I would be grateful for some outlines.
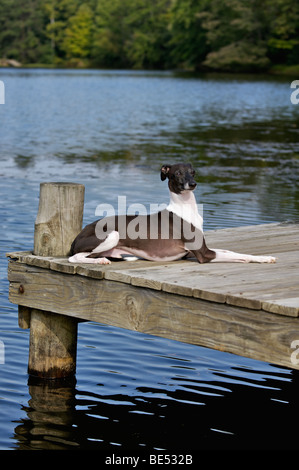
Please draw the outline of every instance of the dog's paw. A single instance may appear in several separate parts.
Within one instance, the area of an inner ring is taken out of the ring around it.
[[[259,259],[260,259],[259,262],[262,263],[276,263],[276,258],[271,256],[260,256]]]
[[[111,264],[111,261],[108,259],[104,257],[99,257],[101,258],[93,258],[93,261],[91,261],[95,264],[106,265]]]
[[[79,253],[75,255],[74,255],[67,260],[72,263],[97,264],[104,265],[111,264],[111,261],[108,259],[104,257],[96,258],[88,258],[88,255],[91,253]]]

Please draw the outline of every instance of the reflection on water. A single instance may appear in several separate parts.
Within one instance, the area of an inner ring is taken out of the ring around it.
[[[72,430],[72,415],[74,411],[75,397],[75,392],[74,385],[66,381],[61,381],[56,383],[56,381],[44,381],[36,382],[34,379],[30,378],[28,383],[30,398],[26,407],[27,418],[15,428],[15,432],[18,443],[18,448],[22,450],[34,450],[38,449],[43,450],[57,450],[66,448],[70,446],[80,445],[73,441],[74,437]]]
[[[298,409],[297,400],[298,373],[265,365],[261,363],[186,345],[160,339],[132,333],[127,334],[116,329],[93,324],[94,328],[101,331],[102,336],[94,351],[82,360],[88,371],[76,382],[57,382],[28,380],[30,398],[26,407],[26,417],[19,421],[15,429],[15,449],[32,449],[107,450],[119,447],[123,450],[151,450],[172,449],[190,451],[205,449],[260,449],[292,448],[298,444],[291,425],[293,413]],[[277,432],[278,426],[284,428],[283,434]],[[167,356],[157,353],[161,347]],[[113,347],[118,339],[118,351]]]
[[[168,73],[142,72],[12,70],[0,69],[0,79],[5,82],[6,104],[0,107],[0,190],[1,252],[32,249],[33,229],[38,206],[39,184],[43,181],[72,181],[86,185],[84,224],[94,220],[96,206],[101,203],[117,204],[117,195],[126,195],[128,205],[139,202],[145,205],[168,202],[168,188],[158,177],[161,164],[190,160],[197,171],[196,201],[204,204],[204,226],[208,229],[299,219],[299,108],[291,104],[289,82],[278,78],[210,75],[198,77]],[[236,448],[297,448],[293,420],[298,412],[298,372],[219,352],[92,323],[79,324],[77,372],[74,383],[35,383],[27,377],[28,332],[17,327],[17,307],[8,303],[7,263],[3,255],[0,259],[0,339],[5,345],[5,364],[0,366],[0,449],[83,449],[113,451],[120,449],[155,449],[178,450]]]

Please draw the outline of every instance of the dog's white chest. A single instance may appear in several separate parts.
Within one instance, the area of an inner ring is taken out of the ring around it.
[[[182,194],[178,195],[171,193],[171,197],[169,205],[167,206],[167,210],[175,214],[180,217],[187,222],[191,224],[201,231],[203,230],[203,219],[198,210],[194,195],[189,190],[186,195]]]

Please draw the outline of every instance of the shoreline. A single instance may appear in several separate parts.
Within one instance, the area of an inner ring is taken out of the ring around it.
[[[43,64],[41,63],[25,64],[18,63],[18,65],[13,65],[8,63],[5,65],[1,65],[1,59],[0,62],[0,70],[6,68],[31,69],[47,69],[70,70],[72,69],[77,70],[99,70],[103,71],[110,70],[108,71],[117,70],[132,71],[155,72],[170,72],[196,75],[209,74],[219,74],[242,75],[260,76],[265,75],[273,76],[298,77],[299,75],[299,64],[290,66],[280,65],[275,65],[267,70],[259,71],[246,71],[236,70],[210,69],[204,68],[195,70],[189,69],[147,69],[125,68],[117,67],[113,68],[109,67],[78,66],[74,64],[59,64],[61,65],[53,64]]]

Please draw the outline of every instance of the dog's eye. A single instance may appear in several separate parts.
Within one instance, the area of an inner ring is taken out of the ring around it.
[[[181,170],[177,170],[175,173],[176,176],[182,176],[182,171]]]

